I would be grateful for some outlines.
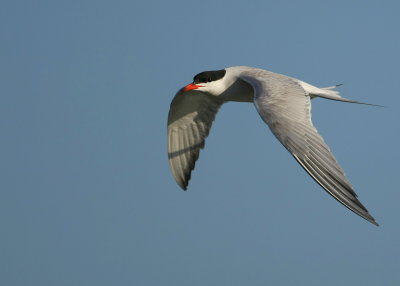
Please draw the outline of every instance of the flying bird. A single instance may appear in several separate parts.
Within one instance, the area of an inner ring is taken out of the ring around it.
[[[204,148],[206,139],[219,108],[228,101],[241,102],[253,102],[259,114],[275,136],[314,180],[333,197],[353,212],[374,224],[379,225],[359,200],[345,174],[327,145],[314,126],[311,120],[311,99],[318,97],[352,103],[367,104],[341,97],[338,91],[334,90],[335,86],[320,88],[311,85],[298,79],[261,69],[243,66],[237,66],[219,70],[202,72],[194,76],[193,82],[180,89],[172,100],[168,117],[168,151],[169,163],[173,176],[180,187],[185,190],[191,177],[191,173],[199,156],[200,149]]]

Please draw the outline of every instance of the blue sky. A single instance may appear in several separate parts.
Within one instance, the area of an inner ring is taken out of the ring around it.
[[[5,1],[0,12],[0,88],[1,94],[0,117],[1,145],[0,152],[0,281],[2,285],[263,285],[396,285],[400,283],[399,209],[400,193],[397,186],[400,138],[399,121],[399,3],[395,1],[256,1],[252,2],[210,1]],[[167,161],[166,121],[170,102],[178,89],[191,81],[196,73],[235,65],[255,66],[295,77],[320,87],[343,83],[339,90],[344,97],[387,106],[382,108],[333,102],[321,99],[313,100],[313,120],[347,174],[361,200],[381,226],[377,228],[349,211],[324,192],[298,165],[272,135],[251,104],[229,103],[221,109],[193,175],[187,192],[181,191],[172,178]]]

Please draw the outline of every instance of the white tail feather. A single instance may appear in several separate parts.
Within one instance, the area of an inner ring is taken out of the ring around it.
[[[343,85],[341,84],[322,88],[318,88],[307,83],[300,81],[299,81],[302,86],[308,94],[312,97],[319,97],[327,99],[345,102],[352,103],[367,105],[375,106],[379,107],[383,107],[384,106],[361,102],[344,98],[340,96],[340,92],[336,90],[332,90],[337,87]]]

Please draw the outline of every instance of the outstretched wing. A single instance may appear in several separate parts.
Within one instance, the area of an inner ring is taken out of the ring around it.
[[[189,181],[191,176],[191,171],[195,168],[195,163],[199,156],[200,149],[204,148],[205,143],[205,139],[208,135],[213,121],[219,109],[223,102],[212,96],[194,90],[185,92],[181,89],[175,96],[171,103],[168,118],[168,154],[170,167],[173,175],[176,181],[182,189],[186,190]]]
[[[253,88],[255,92],[255,97],[254,102],[257,110],[262,118],[268,125],[273,133],[278,139],[294,157],[313,179],[338,201],[357,214],[376,225],[375,219],[369,214],[367,209],[360,202],[350,183],[347,179],[344,172],[337,162],[330,150],[312,123],[311,118],[311,107],[310,98],[302,87],[293,79],[283,76],[274,74],[266,76],[259,72],[252,76],[243,76],[242,79],[248,82]]]

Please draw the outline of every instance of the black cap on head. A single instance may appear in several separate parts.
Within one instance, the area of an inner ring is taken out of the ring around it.
[[[220,79],[224,77],[226,73],[226,70],[224,69],[220,70],[214,71],[205,71],[198,74],[193,78],[193,82],[194,84],[205,83],[215,81]]]

